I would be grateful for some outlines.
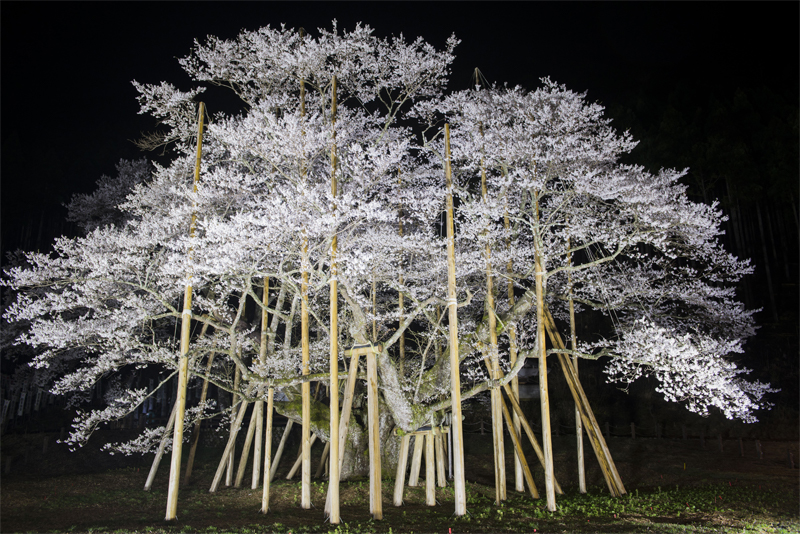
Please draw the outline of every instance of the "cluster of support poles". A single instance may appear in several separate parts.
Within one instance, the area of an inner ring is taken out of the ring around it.
[[[417,486],[423,448],[426,452],[426,504],[435,505],[434,478],[440,487],[445,485],[443,435],[448,435],[448,456],[454,484],[455,516],[466,515],[466,505],[457,323],[452,182],[449,124],[445,124],[445,156],[448,275],[449,348],[452,416],[450,427],[431,427],[403,434],[394,491],[394,506],[402,506],[410,439],[415,437],[409,486]],[[337,240],[334,235],[331,248],[330,373],[330,436],[322,460],[328,459],[329,487],[325,510],[332,524],[339,524],[339,478],[357,374],[359,357],[365,354],[367,366],[370,509],[373,519],[382,519],[381,480],[377,356],[384,348],[376,343],[354,346],[344,353],[351,358],[340,420],[338,396],[338,339]],[[543,300],[542,269],[537,256],[536,269],[540,391],[542,406],[543,446],[539,444],[519,404],[516,380],[491,389],[493,437],[497,504],[506,499],[505,455],[503,441],[503,421],[512,439],[515,453],[516,490],[523,491],[525,482],[533,499],[540,497],[522,449],[521,435],[524,430],[545,472],[545,486],[548,509],[555,511],[555,493],[563,493],[554,476],[547,387],[545,330],[555,348],[565,350],[565,345]],[[234,395],[231,411],[236,413],[227,443],[210,489],[216,492],[226,471],[226,485],[241,486],[253,437],[255,441],[251,489],[257,489],[261,482],[261,459],[263,454],[263,479],[262,514],[269,511],[269,489],[293,422],[288,421],[274,459],[271,453],[274,388],[267,387],[266,437],[264,435],[264,391],[248,391],[260,400],[255,401],[236,478],[232,480],[235,441],[250,403]],[[185,291],[176,400],[165,433],[144,488],[149,491],[165,448],[170,430],[174,428],[167,505],[166,520],[176,520],[188,370],[188,360],[192,307],[192,276],[189,272]],[[576,363],[560,352],[558,358],[575,402],[578,423],[580,489],[585,492],[581,426],[586,430],[611,494],[619,497],[625,490],[579,381]],[[300,454],[287,479],[301,469],[301,508],[310,509],[310,448],[316,436],[310,436],[310,381],[302,383],[302,428]],[[485,362],[490,377],[496,384],[504,378],[497,357],[497,331],[494,313],[490,251],[487,244],[486,253],[490,344]],[[308,271],[304,268],[301,292],[302,375],[309,375]],[[265,277],[262,304],[260,363],[265,363],[268,341],[267,311],[269,280]],[[194,180],[196,192],[199,178],[203,130],[204,104],[199,104],[197,153]],[[331,180],[333,197],[337,194],[336,170],[337,159],[334,127]],[[185,475],[185,482],[189,480],[199,436],[198,422]],[[336,121],[336,77],[332,82],[332,124]],[[512,364],[517,358],[513,329],[510,333]],[[301,114],[305,112],[304,100],[305,88],[301,80]],[[486,174],[482,168],[483,195],[486,199]],[[189,235],[195,235],[195,217],[193,212]],[[205,401],[208,384],[205,380],[200,401]],[[513,306],[513,285],[509,284],[509,297]],[[307,244],[304,240],[303,256],[307,256]],[[213,362],[213,353],[207,363],[209,370]],[[233,388],[238,388],[239,372]],[[400,313],[403,306],[401,293]]]

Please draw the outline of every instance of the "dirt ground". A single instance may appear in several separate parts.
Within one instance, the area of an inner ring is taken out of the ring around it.
[[[544,502],[514,491],[511,446],[507,442],[508,501],[498,508],[494,503],[494,477],[490,435],[468,434],[465,439],[469,517],[455,519],[452,486],[437,489],[437,507],[426,507],[424,486],[406,489],[404,507],[392,506],[394,473],[383,472],[383,521],[371,520],[367,479],[342,483],[340,532],[423,532],[668,531],[747,528],[755,524],[755,531],[800,532],[800,454],[798,442],[762,442],[763,458],[759,458],[754,441],[745,441],[743,458],[737,441],[726,441],[720,453],[717,440],[688,440],[609,438],[608,445],[629,495],[611,500],[587,439],[585,443],[588,495],[578,495],[575,436],[554,437],[555,474],[566,494],[557,498],[561,512],[552,515],[544,507]],[[180,487],[177,522],[164,522],[169,459],[165,457],[151,492],[142,491],[153,456],[124,458],[101,452],[95,443],[73,453],[55,442],[58,435],[32,434],[3,436],[0,532],[176,531],[295,532],[327,532],[335,528],[325,522],[323,510],[327,484],[323,479],[312,480],[312,510],[301,510],[299,480],[284,481],[297,447],[283,460],[272,485],[270,514],[260,514],[261,490],[250,490],[250,467],[241,488],[221,487],[214,495],[208,492],[222,448],[208,446],[200,450],[192,482]],[[527,451],[538,490],[544,494],[543,471],[531,451]],[[312,475],[316,470],[322,446],[313,447]],[[790,452],[796,467],[790,467]]]

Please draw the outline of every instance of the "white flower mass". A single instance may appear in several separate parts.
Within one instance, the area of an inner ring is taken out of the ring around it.
[[[277,410],[294,417],[302,379],[299,325],[302,274],[309,276],[308,301],[312,327],[311,380],[327,382],[328,336],[339,335],[341,355],[353,345],[379,341],[385,348],[378,358],[382,407],[400,428],[413,431],[450,404],[446,314],[446,245],[441,225],[445,203],[443,124],[450,124],[456,210],[456,254],[460,347],[465,399],[492,386],[482,367],[482,354],[488,351],[485,249],[490,246],[500,332],[516,326],[522,356],[535,357],[534,257],[544,265],[546,301],[554,316],[564,318],[570,278],[578,315],[603,313],[608,327],[602,338],[579,340],[578,357],[607,359],[608,380],[627,383],[643,375],[655,376],[664,397],[702,415],[717,407],[727,417],[752,422],[771,387],[747,380],[732,359],[755,330],[752,313],[736,300],[733,285],[753,268],[725,251],[718,240],[724,216],[718,206],[691,202],[679,180],[687,172],[663,168],[658,174],[618,161],[637,144],[628,133],[615,132],[600,106],[546,78],[537,90],[482,85],[448,95],[445,90],[458,39],[451,37],[442,51],[422,40],[378,39],[367,25],[346,32],[334,26],[303,37],[293,29],[264,27],[228,41],[210,37],[179,62],[195,82],[231,88],[245,104],[241,114],[212,116],[204,134],[200,179],[195,193],[196,101],[204,87],[182,92],[166,82],[156,86],[136,83],[142,111],[160,121],[164,142],[173,153],[171,163],[120,162],[117,178],[102,178],[95,194],[74,197],[69,214],[87,233],[82,237],[58,240],[53,254],[27,253],[27,264],[6,269],[3,283],[18,293],[4,315],[8,321],[30,323],[18,340],[38,351],[32,366],[53,372],[52,392],[79,397],[101,379],[115,379],[104,406],[80,413],[68,442],[80,446],[98,426],[126,416],[168,384],[168,377],[151,390],[136,387],[130,377],[142,374],[173,376],[180,352],[175,332],[187,278],[194,288],[190,375],[248,399],[265,394],[267,384],[278,388],[288,400],[276,403]],[[339,332],[328,331],[331,242],[338,240]],[[269,349],[265,366],[258,361],[263,279],[270,280]],[[151,450],[161,433],[148,428],[134,441],[107,447],[127,454]],[[187,410],[186,425],[214,411],[213,403]],[[508,367],[507,336],[499,350],[510,380],[525,361]],[[337,116],[332,116],[332,79],[338,84]],[[513,281],[517,301],[510,306],[504,286]],[[482,199],[480,173],[487,175],[488,195]],[[405,359],[398,357],[401,334],[406,334]],[[331,190],[332,172],[339,184],[335,198]],[[194,214],[197,223],[194,238],[188,232]]]

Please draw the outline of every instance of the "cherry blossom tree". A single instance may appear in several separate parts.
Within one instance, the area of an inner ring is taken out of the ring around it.
[[[465,378],[464,400],[497,385],[483,370],[483,359],[494,349],[509,382],[529,357],[537,357],[535,278],[539,264],[547,307],[560,321],[568,321],[568,302],[574,302],[577,317],[600,313],[608,319],[605,337],[583,340],[567,353],[584,358],[606,358],[609,380],[627,383],[643,375],[654,375],[664,396],[704,415],[714,406],[730,417],[752,422],[770,386],[745,380],[732,358],[755,329],[751,313],[736,300],[732,284],[752,271],[750,265],[725,252],[717,240],[724,217],[717,205],[690,203],[679,180],[684,172],[666,169],[654,174],[618,160],[636,145],[629,135],[616,133],[598,105],[546,78],[537,90],[477,86],[467,91],[444,94],[456,38],[439,51],[423,40],[378,39],[367,25],[343,32],[335,25],[310,37],[284,27],[242,32],[236,39],[200,41],[180,64],[196,82],[228,87],[243,100],[241,114],[213,116],[205,134],[200,183],[193,192],[195,102],[203,86],[184,92],[169,84],[138,85],[142,113],[151,113],[166,130],[148,137],[147,145],[170,147],[172,161],[140,179],[145,163],[122,167],[124,199],[103,182],[94,196],[73,200],[73,213],[94,198],[113,198],[119,217],[85,215],[87,236],[56,241],[54,254],[27,253],[28,265],[7,269],[4,284],[19,292],[5,319],[31,323],[17,341],[38,349],[33,367],[59,369],[53,392],[76,396],[102,378],[113,380],[105,408],[80,413],[68,442],[80,446],[97,427],[133,411],[176,374],[179,348],[174,334],[188,272],[195,290],[189,374],[247,400],[262,398],[268,385],[285,394],[275,409],[299,422],[301,383],[330,381],[326,366],[330,336],[339,336],[342,352],[354,344],[379,343],[381,432],[387,462],[391,457],[393,428],[409,431],[441,418],[450,405],[447,345],[445,240],[440,225],[445,198],[442,123],[451,124],[457,206],[456,243],[461,371]],[[345,476],[364,472],[365,430],[356,421],[349,426]],[[338,241],[339,332],[329,330],[331,241]],[[310,376],[301,375],[299,311],[305,293],[311,323]],[[108,446],[126,453],[152,450],[164,428],[148,430],[133,442]],[[312,431],[329,440],[327,402],[318,398],[313,409]],[[265,361],[258,359],[261,309],[271,316]],[[157,389],[132,387],[131,375],[162,372]],[[487,271],[497,284],[513,282],[514,303],[502,291],[487,300]],[[188,409],[185,422],[216,414],[213,401]],[[512,327],[521,356],[511,366],[507,352]],[[490,324],[494,324],[501,343],[490,350]],[[338,83],[338,112],[332,115],[334,76]],[[261,304],[266,279],[271,290],[266,307]],[[337,176],[338,193],[331,193],[331,173]],[[195,214],[197,230],[190,238],[189,222]]]

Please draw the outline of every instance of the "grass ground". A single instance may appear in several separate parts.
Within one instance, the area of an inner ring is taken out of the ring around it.
[[[788,467],[788,450],[799,458],[797,442],[764,442],[764,459],[758,459],[751,442],[742,458],[737,443],[730,441],[720,454],[714,441],[702,448],[698,441],[610,438],[609,446],[628,493],[622,498],[610,498],[594,457],[587,457],[588,494],[578,494],[575,471],[574,435],[554,438],[556,474],[566,494],[557,498],[558,511],[548,513],[543,502],[513,491],[512,454],[508,454],[509,480],[508,500],[498,507],[494,502],[493,472],[490,436],[469,435],[466,444],[468,516],[455,518],[452,487],[437,488],[437,506],[425,506],[425,487],[406,488],[403,507],[392,507],[393,473],[383,479],[383,521],[373,521],[369,514],[368,480],[356,480],[341,484],[341,525],[333,526],[325,521],[323,510],[327,484],[324,480],[313,480],[311,510],[300,509],[300,482],[283,480],[291,462],[285,459],[272,485],[270,513],[260,515],[261,489],[251,491],[249,471],[242,488],[222,488],[214,494],[207,492],[221,451],[209,447],[202,452],[192,482],[181,487],[177,522],[164,522],[168,466],[164,461],[151,492],[142,491],[151,457],[111,461],[89,449],[70,454],[51,444],[48,454],[41,454],[41,435],[3,437],[3,454],[28,449],[27,465],[16,465],[2,477],[0,519],[1,532],[238,532],[320,533],[423,532],[455,533],[472,532],[800,532],[800,470]],[[540,492],[544,493],[542,468],[537,466],[533,473]],[[17,452],[18,464],[25,458]]]

